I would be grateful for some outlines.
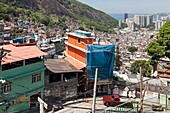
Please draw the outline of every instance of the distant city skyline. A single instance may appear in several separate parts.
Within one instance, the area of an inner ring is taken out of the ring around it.
[[[169,3],[170,5],[170,0],[109,0],[105,1],[99,0],[77,0],[99,10],[104,11],[104,12],[109,14],[116,13],[129,13],[148,14],[163,13],[167,12],[168,13],[170,12]]]

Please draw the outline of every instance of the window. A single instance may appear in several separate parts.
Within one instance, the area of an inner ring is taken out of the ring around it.
[[[27,65],[35,63],[42,61],[41,57],[35,57],[37,58],[33,58],[27,59],[25,61],[25,65]]]
[[[39,81],[41,81],[41,73],[37,73],[37,74],[32,75],[32,83]]]
[[[19,67],[23,66],[23,61],[17,61],[19,62],[15,62],[2,65],[2,71],[10,69]]]
[[[56,82],[60,82],[61,80],[61,74],[50,74],[49,77],[49,83]]]
[[[167,81],[167,86],[170,86],[170,81]]]
[[[11,90],[11,83],[4,83],[6,84],[2,84],[2,93],[10,92]]]
[[[81,39],[79,37],[78,39],[78,43],[80,43]]]

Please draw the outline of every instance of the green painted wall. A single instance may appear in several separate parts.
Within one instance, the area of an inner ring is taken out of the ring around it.
[[[10,105],[8,109],[3,105],[4,106],[0,106],[0,113],[4,113],[5,112],[10,113],[16,111],[24,110],[26,109],[30,109],[30,96],[39,93],[37,92],[41,92],[41,97],[43,98],[44,79],[44,71],[45,67],[44,66],[44,62],[42,61],[40,62],[39,62],[23,66],[7,70],[0,72],[0,78],[1,78],[10,82],[12,82],[12,90],[7,94],[1,94],[0,97],[0,102],[3,102],[4,99],[9,100],[11,105]],[[32,75],[37,73],[41,73],[41,81],[40,81],[33,83],[32,82]],[[22,97],[22,96],[26,96],[26,98],[20,103],[14,104],[13,105],[12,100]],[[1,92],[1,88],[0,89]],[[0,86],[1,87],[1,84]]]
[[[7,80],[9,80],[23,76],[27,76],[25,75],[36,73],[37,71],[45,69],[44,68],[44,64],[42,60],[41,62],[39,62],[23,66],[7,70],[0,72],[0,78]]]

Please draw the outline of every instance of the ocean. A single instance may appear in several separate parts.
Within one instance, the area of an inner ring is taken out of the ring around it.
[[[116,13],[118,14],[109,14],[109,15],[118,20],[120,20],[124,22],[124,14],[120,14]],[[128,14],[128,18],[134,18],[134,15],[137,15],[135,14]]]
[[[117,13],[114,13],[116,14],[109,14],[109,15],[118,20],[120,20],[124,22],[124,14],[119,13],[121,14]],[[134,18],[134,15],[142,15],[142,14],[135,14],[129,13],[128,16],[128,18]],[[153,14],[148,14],[150,15],[151,15]],[[144,15],[145,15],[144,13],[143,16]],[[155,17],[154,16],[154,18],[155,18]],[[147,15],[147,14],[146,14],[146,15]]]

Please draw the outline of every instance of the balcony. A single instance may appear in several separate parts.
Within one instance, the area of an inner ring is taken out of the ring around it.
[[[0,77],[6,80],[14,79],[20,77],[27,75],[29,75],[33,74],[37,72],[43,71],[45,69],[44,64],[44,62],[42,61],[38,61],[34,63],[33,62],[26,65],[19,65],[12,68],[6,68],[6,70],[4,70],[0,73]]]

